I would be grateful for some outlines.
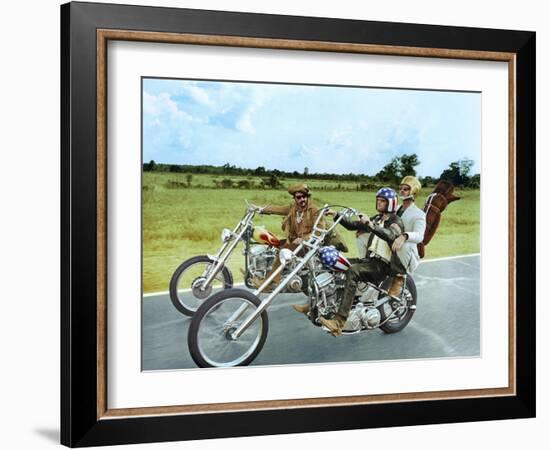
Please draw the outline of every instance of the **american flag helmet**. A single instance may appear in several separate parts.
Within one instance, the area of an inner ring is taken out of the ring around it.
[[[385,212],[392,213],[397,212],[398,201],[398,197],[396,192],[392,189],[388,187],[384,187],[379,189],[376,195],[377,198],[382,198],[387,200],[387,208]]]
[[[345,256],[341,255],[339,251],[333,246],[324,246],[319,249],[319,253],[320,259],[324,267],[328,269],[340,272],[346,271],[352,265]]]

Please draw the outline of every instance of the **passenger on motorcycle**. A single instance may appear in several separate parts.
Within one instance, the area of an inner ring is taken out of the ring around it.
[[[426,216],[424,212],[416,206],[415,199],[421,188],[421,184],[415,176],[407,176],[403,178],[399,187],[399,195],[402,201],[402,205],[397,209],[397,214],[402,220],[405,228],[405,232],[395,240],[392,246],[392,250],[397,253],[408,273],[412,273],[417,267],[420,261],[417,244],[423,241],[426,228]],[[404,284],[405,279],[404,274],[395,277],[390,292],[393,295],[400,292]]]
[[[403,221],[395,214],[397,209],[397,194],[392,188],[380,188],[376,195],[376,209],[379,213],[371,218],[367,216],[362,216],[359,221],[351,222],[343,218],[340,224],[349,230],[363,231],[368,236],[366,257],[358,263],[352,265],[346,273],[346,282],[343,297],[337,313],[333,319],[320,318],[321,323],[330,330],[334,336],[340,336],[345,324],[354,299],[359,281],[367,281],[378,284],[391,274],[406,273],[406,270],[396,253],[392,251],[391,246],[404,231]]]

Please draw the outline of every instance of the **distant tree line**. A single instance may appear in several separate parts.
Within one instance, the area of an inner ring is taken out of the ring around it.
[[[148,172],[186,173],[186,186],[182,182],[182,187],[192,187],[193,174],[206,174],[218,176],[228,176],[257,177],[261,178],[260,187],[275,189],[282,187],[280,178],[299,178],[306,179],[357,182],[357,190],[369,190],[374,189],[382,183],[396,186],[404,176],[411,175],[416,176],[416,168],[420,163],[417,154],[405,154],[395,157],[374,176],[350,173],[345,174],[325,173],[311,173],[306,166],[302,172],[296,171],[289,172],[276,169],[270,170],[262,166],[255,168],[243,168],[227,163],[221,166],[207,165],[194,165],[157,163],[153,160],[143,164],[143,171]],[[480,188],[480,174],[470,175],[474,161],[466,158],[450,163],[449,167],[442,172],[438,178],[428,176],[419,178],[423,186],[429,187],[435,185],[440,178],[452,181],[457,187]],[[220,181],[215,180],[216,187],[225,188],[231,188],[236,187],[250,190],[256,184],[248,179],[235,182],[229,178]]]

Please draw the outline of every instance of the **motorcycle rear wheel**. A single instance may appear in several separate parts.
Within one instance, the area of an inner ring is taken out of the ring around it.
[[[401,331],[410,321],[414,313],[414,309],[407,308],[405,311],[396,313],[396,315],[388,320],[385,324],[380,326],[380,329],[389,334]],[[417,301],[417,292],[415,283],[411,276],[407,276],[402,296],[408,297],[407,306],[416,305]],[[396,308],[392,305],[393,301],[391,300],[378,307],[381,317],[381,322],[384,322]],[[383,288],[388,289],[391,284],[391,277],[383,283]]]
[[[230,289],[233,285],[233,278],[231,273],[227,267],[224,267],[216,276],[209,287],[203,291],[200,290],[201,284],[200,284],[209,268],[212,266],[213,262],[207,255],[199,255],[185,261],[176,269],[171,278],[169,287],[170,299],[177,310],[183,314],[189,316],[193,316],[199,306],[203,301],[214,293],[224,289]]]
[[[261,303],[260,299],[249,291],[241,289],[229,289],[217,293],[205,301],[197,310],[191,322],[188,334],[188,344],[190,353],[196,364],[200,367],[223,367],[246,366],[254,360],[263,348],[268,334],[268,319],[267,312],[263,311],[256,321],[251,324],[238,339],[232,339],[231,335],[253,312]]]

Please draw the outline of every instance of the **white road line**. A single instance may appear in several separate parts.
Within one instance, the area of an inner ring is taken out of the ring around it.
[[[151,297],[164,295],[168,295],[169,293],[169,291],[163,291],[165,292],[161,292],[147,293],[143,294],[142,297],[145,298]]]
[[[421,264],[423,264],[440,261],[450,260],[480,256],[480,253],[474,253],[476,254],[456,255],[458,256],[443,257],[425,260],[421,260]],[[147,293],[143,294],[143,298],[155,297],[157,296],[168,295],[170,291],[163,291],[159,292]],[[244,283],[234,284],[234,287],[240,287],[244,286]],[[190,290],[189,288],[184,291]]]
[[[458,255],[456,256],[444,257],[429,259],[425,260],[421,260],[421,264],[429,263],[434,262],[447,260],[451,260],[463,258],[467,258],[471,257],[480,256],[480,253],[476,253],[474,254]]]
[[[464,266],[471,267],[475,268],[480,269],[479,265],[470,264],[463,261],[453,261]]]

